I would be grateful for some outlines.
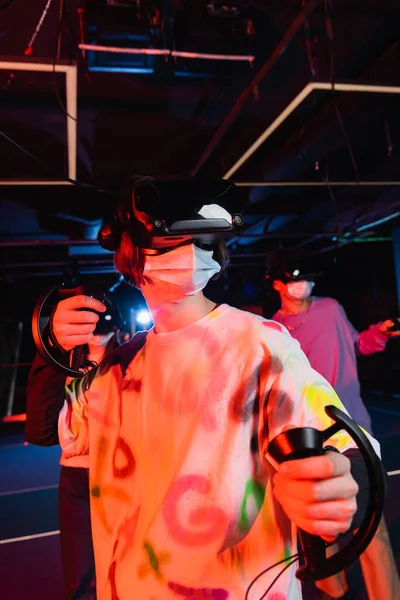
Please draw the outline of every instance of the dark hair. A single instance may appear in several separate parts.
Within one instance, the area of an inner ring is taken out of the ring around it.
[[[123,232],[121,238],[120,244],[114,254],[114,265],[116,269],[124,278],[126,282],[136,287],[143,283],[143,276],[145,257],[142,250],[134,244],[128,232]],[[229,252],[225,240],[221,239],[216,244],[212,246],[213,252],[213,259],[220,264],[222,272],[229,263]],[[220,272],[212,278],[216,279],[220,276]]]
[[[221,271],[214,275],[212,279],[215,280],[219,278],[224,270],[226,269],[229,264],[229,251],[227,247],[225,239],[220,239],[213,247],[213,258],[221,267]]]
[[[134,244],[128,232],[122,232],[121,239],[118,247],[114,254],[114,265],[117,271],[123,276],[125,281],[133,286],[138,287],[143,281],[144,255],[141,249]]]
[[[267,272],[265,276],[264,283],[265,281],[265,291],[268,298],[274,302],[278,300],[280,296],[277,290],[275,290],[273,284],[279,277],[278,278],[273,275],[271,277],[271,274]]]

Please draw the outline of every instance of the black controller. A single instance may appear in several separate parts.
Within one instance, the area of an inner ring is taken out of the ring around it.
[[[69,297],[79,295],[87,295],[96,298],[101,301],[104,301],[104,293],[100,289],[96,289],[93,285],[62,285],[54,288],[37,303],[34,310],[32,318],[32,332],[36,347],[41,357],[48,363],[54,366],[66,376],[76,378],[81,378],[85,376],[85,371],[80,370],[84,348],[82,345],[75,348],[70,352],[64,352],[59,348],[54,348],[49,343],[48,336],[43,336],[40,325],[42,311],[45,306],[55,307],[60,301]],[[95,310],[83,308],[77,310],[87,310],[99,314]]]
[[[325,411],[336,423],[323,432],[313,428],[295,428],[282,433],[272,440],[268,447],[268,452],[275,461],[279,464],[287,460],[300,459],[324,454],[323,446],[330,437],[342,429],[347,431],[357,445],[364,459],[369,479],[369,499],[366,513],[360,528],[348,544],[336,554],[331,557],[327,558],[326,553],[327,543],[321,538],[299,530],[299,536],[304,553],[305,565],[297,569],[296,576],[303,581],[317,581],[331,576],[345,569],[350,565],[355,562],[371,541],[379,525],[383,511],[385,495],[385,479],[382,465],[366,435],[349,416],[334,406],[326,406]]]

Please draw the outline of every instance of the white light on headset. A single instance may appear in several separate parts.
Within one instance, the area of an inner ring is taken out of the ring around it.
[[[145,309],[142,309],[137,313],[136,318],[137,323],[144,325],[151,323],[152,319],[151,315],[149,311]]]
[[[300,272],[299,269],[295,269],[293,272],[293,276],[296,276],[294,277],[298,276]]]
[[[112,320],[112,316],[108,314],[107,313],[104,317],[104,319],[108,321]]]

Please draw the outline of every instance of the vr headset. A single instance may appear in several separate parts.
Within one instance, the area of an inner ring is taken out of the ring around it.
[[[286,284],[287,283],[299,281],[314,281],[318,278],[322,276],[322,272],[314,272],[310,269],[304,268],[302,269],[298,266],[292,266],[287,268],[281,267],[274,267],[269,270],[265,275],[266,280],[270,281],[271,285],[275,281],[281,281]]]
[[[155,176],[139,178],[132,182],[128,188],[124,190],[113,214],[103,224],[98,237],[100,245],[107,250],[114,251],[118,248],[123,233],[127,231],[136,247],[158,253],[187,242],[200,242],[204,245],[211,245],[220,239],[240,231],[244,221],[238,190],[234,184],[225,180],[204,181],[191,178],[179,178]]]

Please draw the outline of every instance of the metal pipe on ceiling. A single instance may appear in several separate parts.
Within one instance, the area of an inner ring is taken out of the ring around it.
[[[324,253],[339,247],[352,243],[358,239],[360,239],[371,236],[372,232],[368,227],[377,227],[400,216],[400,210],[378,220],[375,220],[358,228],[355,233],[345,232],[339,241],[323,249],[316,252],[318,254]],[[299,243],[297,247],[304,247],[320,239],[322,235],[315,235],[307,239],[303,242]],[[343,239],[345,235],[347,239]],[[333,234],[333,237],[338,237]]]
[[[36,247],[88,245],[89,246],[98,245],[98,240],[22,240],[18,241],[12,240],[7,241],[0,241],[0,247],[8,248],[17,247]],[[281,232],[258,234],[253,234],[244,232],[235,236],[235,240],[242,238],[267,239],[275,239],[286,238],[290,239],[301,238],[306,238],[310,236],[316,236],[330,238],[336,235],[336,232],[323,232],[319,233],[313,232]],[[348,232],[352,235],[357,235],[357,231],[352,232]],[[108,262],[105,257],[102,262]],[[89,261],[91,265],[95,261]],[[110,260],[112,260],[111,253],[110,251]],[[374,233],[369,230],[369,234]],[[28,264],[35,264],[33,263],[25,263]],[[42,263],[45,264],[52,264],[50,263]],[[376,224],[372,223],[371,226]],[[62,264],[58,262],[57,264]]]
[[[39,247],[44,246],[64,246],[87,245],[97,245],[100,243],[96,240],[82,239],[83,240],[53,239],[49,239],[45,240],[6,240],[0,241],[0,247],[28,247],[35,246]]]
[[[359,232],[363,231],[369,228],[370,227],[374,227],[385,223],[396,218],[396,217],[400,216],[400,211],[397,211],[393,213],[369,223],[358,227],[356,231]]]
[[[337,232],[325,232],[319,233],[301,232],[282,232],[258,234],[248,234],[244,233],[236,236],[236,241],[240,241],[241,238],[246,239],[248,238],[260,240],[265,239],[283,239],[285,238],[290,239],[307,238],[311,236],[315,236],[319,238],[326,238],[331,239],[337,236]],[[351,232],[347,232],[351,235],[359,235],[358,231],[353,231]],[[368,231],[368,235],[374,234],[374,231]]]
[[[371,229],[381,225],[400,216],[398,192],[396,187],[387,190],[371,203],[367,203],[363,208],[361,212],[357,206],[343,212],[333,218],[325,224],[325,227],[332,230],[333,228],[337,229],[338,219],[340,223],[340,232],[343,236],[347,234],[347,229],[356,229],[357,234],[368,229],[371,234]],[[309,239],[299,243],[298,247],[309,245],[319,238],[314,236]],[[365,224],[357,226],[361,219]]]
[[[91,268],[84,268],[79,271],[81,275],[98,275],[115,274],[115,270],[112,266],[108,268],[97,269]],[[66,274],[61,268],[57,270],[47,271],[37,271],[31,274],[32,278],[43,277],[62,277]],[[23,272],[12,274],[13,279],[27,279],[29,274]]]
[[[28,268],[40,268],[60,266],[65,268],[73,266],[78,268],[82,266],[95,266],[97,265],[101,267],[103,266],[107,267],[113,265],[112,261],[92,260],[94,261],[75,261],[61,260],[59,261],[49,261],[31,262],[17,263],[19,262],[12,263],[0,264],[0,269]]]
[[[292,22],[280,41],[275,48],[272,54],[260,69],[247,87],[242,92],[229,114],[228,114],[199,158],[191,171],[192,176],[197,174],[210,155],[234,122],[243,106],[252,95],[254,88],[258,86],[262,80],[275,64],[279,58],[285,51],[291,41],[304,24],[319,3],[319,0],[311,0],[305,4],[300,12]]]
[[[80,270],[80,275],[102,275],[115,274],[115,270],[111,267],[106,269],[98,269],[84,268]],[[32,278],[44,277],[61,277],[65,274],[61,269],[60,270],[46,271],[42,271],[36,272],[32,274]],[[263,262],[252,262],[237,264],[229,264],[227,268],[237,268],[256,267],[265,268],[264,260],[266,255],[263,255]],[[27,279],[27,274],[21,272],[19,273],[13,274],[13,279]]]
[[[371,187],[400,186],[400,181],[357,181],[349,181],[331,181],[327,182],[323,181],[274,181],[252,182],[235,182],[236,187],[329,187],[339,186],[342,187]]]
[[[48,262],[41,261],[31,263],[27,262],[10,264],[12,263],[0,264],[0,269],[8,269],[36,268],[57,267],[66,268],[71,266],[71,264],[66,261],[54,261]],[[75,267],[81,271],[81,267],[90,267],[98,269],[106,268],[105,269],[112,267],[112,272],[116,272],[112,263],[106,263],[94,260],[95,261],[83,261],[72,264]],[[264,257],[266,253],[239,253],[237,254],[232,254],[232,259],[245,258],[257,258]]]
[[[218,60],[236,62],[248,62],[252,63],[255,59],[255,57],[251,55],[241,55],[219,54],[201,53],[195,52],[179,51],[167,49],[141,48],[118,47],[87,44],[78,44],[79,49],[84,50],[111,53],[117,53],[141,55],[145,55],[168,56],[199,60]]]
[[[336,249],[341,248],[344,246],[352,243],[357,239],[361,239],[369,236],[371,234],[368,232],[363,232],[365,233],[360,233],[357,238],[353,238],[347,239],[343,241],[339,241],[338,243],[330,245],[322,249],[315,252],[315,254],[322,254],[328,252],[332,250],[338,250]]]
[[[70,186],[75,184],[71,182],[66,180],[39,178],[32,179],[26,178],[27,179],[15,178],[5,178],[0,180],[0,186],[33,186],[31,185],[40,186]]]

